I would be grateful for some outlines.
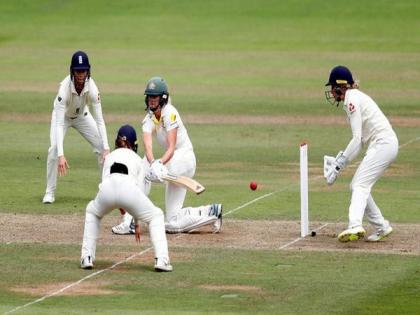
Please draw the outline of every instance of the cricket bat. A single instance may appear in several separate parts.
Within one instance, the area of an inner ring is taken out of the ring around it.
[[[191,178],[184,176],[179,176],[171,174],[168,173],[167,175],[163,176],[162,175],[162,179],[166,181],[183,187],[194,193],[199,194],[205,191],[205,187],[202,185],[197,181]]]

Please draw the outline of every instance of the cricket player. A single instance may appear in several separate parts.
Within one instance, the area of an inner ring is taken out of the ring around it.
[[[147,177],[153,182],[163,182],[162,177],[169,172],[174,175],[191,177],[195,176],[196,160],[192,144],[182,120],[176,108],[171,104],[167,84],[161,77],[153,77],[148,82],[144,93],[147,113],[142,123],[143,137],[143,142],[145,150],[145,156],[150,166]],[[222,221],[222,205],[218,204],[196,207],[183,208],[186,193],[186,189],[171,183],[165,182],[166,232],[171,233],[189,232],[205,225],[213,225],[214,232],[220,232]],[[113,227],[112,231],[117,234],[133,233],[129,229],[130,216],[125,214],[120,225]],[[156,136],[158,143],[165,150],[161,158],[155,158],[153,153],[152,134]]]
[[[119,130],[115,142],[116,149],[107,156],[104,164],[101,184],[99,186],[99,191],[94,199],[87,204],[83,241],[81,253],[81,268],[86,269],[91,269],[95,260],[96,244],[99,235],[100,221],[104,216],[116,208],[123,208],[133,216],[135,224],[135,235],[138,242],[140,241],[140,227],[139,220],[148,224],[150,237],[155,253],[155,271],[171,272],[173,269],[169,262],[168,247],[165,231],[164,218],[162,210],[155,206],[144,193],[145,185],[145,172],[142,159],[136,154],[137,150],[137,138],[135,129],[129,125],[124,125]]]
[[[349,211],[349,224],[347,229],[338,235],[338,240],[342,242],[354,241],[364,237],[365,233],[362,223],[365,212],[368,220],[375,228],[375,233],[368,237],[366,241],[377,242],[391,234],[393,230],[389,222],[385,220],[380,210],[376,204],[371,194],[372,187],[390,165],[397,157],[399,145],[397,137],[388,120],[373,99],[359,90],[349,69],[344,66],[337,66],[331,71],[327,85],[331,88],[325,92],[327,100],[332,104],[337,105],[343,101],[343,108],[347,115],[351,128],[353,137],[344,151],[340,151],[336,158],[329,157],[333,160],[331,165],[324,174],[328,184],[332,185],[341,171],[360,153],[363,145],[367,146],[366,153],[353,178],[350,186],[352,193]]]
[[[57,175],[65,176],[69,165],[64,154],[64,138],[69,127],[75,128],[91,145],[98,158],[98,163],[101,170],[104,157],[109,153],[109,148],[105,123],[103,118],[99,91],[94,81],[89,74],[91,68],[87,54],[82,51],[76,51],[72,57],[70,67],[70,74],[61,82],[54,104],[51,121],[50,136],[50,146],[48,151],[47,168],[47,185],[43,201],[44,204],[52,204],[55,200],[55,193],[57,181]],[[92,105],[94,119],[89,110],[88,104]]]

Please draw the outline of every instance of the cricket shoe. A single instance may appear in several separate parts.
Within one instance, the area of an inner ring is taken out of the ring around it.
[[[214,223],[213,225],[213,229],[214,233],[218,233],[221,231],[222,223],[222,214],[223,208],[222,204],[212,204],[210,208],[210,210],[209,215],[213,215],[217,217],[217,219]]]
[[[45,194],[42,201],[44,205],[45,204],[50,204],[54,203],[55,199],[55,197],[54,192],[49,192]]]
[[[364,237],[365,233],[366,233],[363,227],[359,226],[359,227],[350,228],[342,232],[338,235],[338,239],[341,243],[342,242],[356,241]]]
[[[92,269],[93,267],[93,261],[91,256],[86,256],[81,259],[81,268],[84,269]]]
[[[163,258],[159,257],[161,258],[155,258],[155,263],[154,267],[155,271],[160,272],[169,272],[173,271],[173,268],[169,261],[169,258]]]
[[[126,235],[135,234],[135,228],[134,219],[130,222],[130,224],[125,223],[127,222],[123,222],[113,227],[112,226],[112,231],[114,234],[121,235]]]
[[[382,229],[378,230],[373,234],[369,236],[368,235],[367,241],[370,242],[377,242],[382,240],[387,237],[393,232],[393,229],[389,224],[386,229]]]

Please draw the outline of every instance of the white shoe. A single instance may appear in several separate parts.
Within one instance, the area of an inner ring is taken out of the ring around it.
[[[217,217],[217,220],[214,222],[213,227],[214,233],[218,233],[221,231],[222,221],[222,214],[223,208],[222,204],[212,204],[210,210],[209,215],[213,215]]]
[[[90,256],[86,256],[81,259],[81,268],[84,269],[91,269],[93,268],[93,264],[92,257]]]
[[[342,232],[338,235],[338,239],[341,243],[342,242],[356,241],[364,237],[365,233],[366,233],[363,227],[359,226],[359,227],[350,228]]]
[[[123,222],[113,227],[112,228],[112,232],[115,234],[120,235],[124,235],[135,234],[135,229],[134,220],[133,220],[128,224],[125,222]]]
[[[54,192],[49,192],[45,194],[42,201],[45,204],[50,204],[54,203],[55,199],[55,197]]]
[[[156,272],[170,272],[174,269],[173,268],[169,261],[169,258],[155,258],[155,265],[154,267]]]
[[[377,230],[374,234],[370,235],[367,239],[368,242],[377,242],[381,240],[382,240],[388,236],[393,232],[393,229],[389,224],[387,228],[383,230],[384,229]]]

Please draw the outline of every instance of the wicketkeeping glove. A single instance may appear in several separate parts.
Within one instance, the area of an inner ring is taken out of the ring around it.
[[[333,157],[329,156],[324,156],[324,176],[328,184],[331,185],[334,183],[337,178],[337,177],[341,170],[345,168],[347,164],[347,160],[345,156],[343,155],[343,151],[340,151],[337,155],[335,159]]]

